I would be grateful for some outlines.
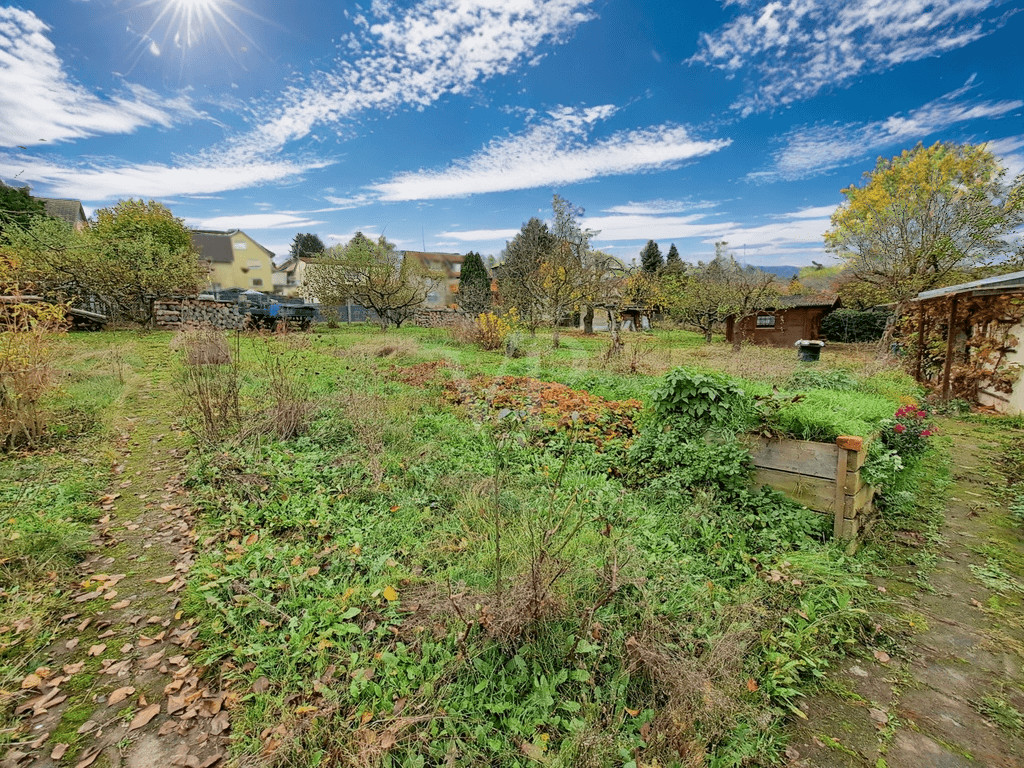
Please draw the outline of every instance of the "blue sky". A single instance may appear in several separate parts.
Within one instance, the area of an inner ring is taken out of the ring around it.
[[[315,231],[330,245],[358,231],[385,235],[402,248],[497,254],[529,216],[548,216],[555,191],[585,209],[584,224],[601,231],[594,244],[629,262],[650,237],[666,250],[673,241],[688,261],[708,257],[722,238],[748,263],[775,265],[827,260],[820,241],[842,187],[858,181],[879,155],[892,155],[923,140],[985,141],[1014,174],[1024,169],[1024,19],[1013,3],[994,0],[445,0],[349,2],[338,0],[26,0],[12,5],[0,0],[0,179],[29,184],[37,195],[81,198],[90,210],[129,196],[159,199],[194,227],[241,228],[275,252],[284,253],[296,232]]]

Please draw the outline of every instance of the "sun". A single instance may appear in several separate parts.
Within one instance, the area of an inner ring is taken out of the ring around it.
[[[220,44],[231,57],[253,43],[237,23],[236,18],[241,15],[256,15],[235,0],[140,0],[132,5],[137,10],[155,10],[155,14],[144,35],[149,42],[150,51],[157,55],[163,50],[172,47],[184,54],[190,49],[209,44]]]

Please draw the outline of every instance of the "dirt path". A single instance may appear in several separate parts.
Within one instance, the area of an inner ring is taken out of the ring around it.
[[[959,768],[966,765],[1011,768],[1024,765],[1024,667],[1024,581],[1024,544],[1021,527],[1007,516],[1007,470],[1001,462],[1006,447],[1023,435],[997,422],[982,424],[947,421],[943,429],[953,439],[953,484],[935,548],[935,565],[925,573],[926,588],[919,590],[911,569],[879,583],[897,597],[895,606],[901,618],[918,629],[899,656],[850,660],[828,676],[825,692],[806,702],[807,721],[796,725],[789,754],[794,767],[870,766],[874,768]]]
[[[181,483],[183,439],[173,426],[175,403],[164,349],[147,354],[147,368],[129,381],[115,423],[116,444],[111,457],[113,479],[107,495],[100,499],[104,512],[94,536],[95,554],[83,563],[67,610],[48,650],[49,662],[22,685],[25,696],[18,712],[30,720],[32,739],[9,751],[4,766],[148,767],[153,766],[213,766],[225,756],[231,698],[210,689],[190,657],[196,649],[196,630],[178,607],[193,554],[192,519]]]

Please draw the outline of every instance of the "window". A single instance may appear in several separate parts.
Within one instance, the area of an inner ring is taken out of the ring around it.
[[[251,281],[252,287],[262,287],[263,285],[263,279],[261,278],[253,278]]]
[[[250,270],[259,269],[261,266],[261,262],[257,259],[250,259],[248,263],[248,267]]]
[[[243,241],[233,242],[233,248],[236,250],[247,250],[247,243]]]
[[[770,329],[776,327],[776,317],[773,315],[758,315],[756,318],[756,327],[761,328]]]
[[[461,272],[462,264],[460,263],[453,263],[452,266],[452,271],[456,274],[460,274]]]

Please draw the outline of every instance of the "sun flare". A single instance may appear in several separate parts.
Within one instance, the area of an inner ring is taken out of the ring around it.
[[[143,0],[137,7],[152,7],[158,10],[147,32],[147,36],[154,40],[157,46],[156,51],[171,45],[180,50],[184,51],[211,40],[220,42],[230,55],[234,56],[239,47],[252,43],[232,17],[241,14],[253,14],[234,0]]]

